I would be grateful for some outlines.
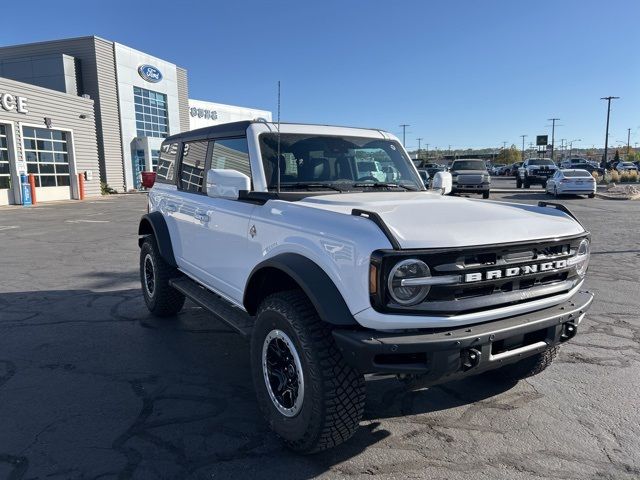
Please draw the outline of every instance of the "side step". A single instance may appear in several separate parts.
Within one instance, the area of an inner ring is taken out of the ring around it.
[[[245,337],[250,337],[253,325],[253,319],[247,312],[233,305],[218,295],[205,288],[193,280],[183,275],[182,277],[170,280],[170,285],[200,306],[210,312]]]

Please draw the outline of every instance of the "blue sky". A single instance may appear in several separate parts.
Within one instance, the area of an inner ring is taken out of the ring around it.
[[[0,36],[1,45],[94,34],[149,53],[185,67],[189,71],[190,97],[276,111],[276,81],[282,81],[282,120],[374,127],[400,134],[399,124],[407,122],[407,148],[417,146],[416,137],[440,149],[501,146],[503,141],[520,145],[520,136],[550,133],[546,118],[561,117],[555,138],[582,139],[576,146],[603,145],[606,103],[598,98],[609,95],[622,97],[613,103],[610,142],[626,141],[626,128],[632,128],[632,144],[640,140],[640,4],[637,0],[477,1],[380,1],[376,0],[238,1],[69,2],[69,1],[22,3],[4,18]]]

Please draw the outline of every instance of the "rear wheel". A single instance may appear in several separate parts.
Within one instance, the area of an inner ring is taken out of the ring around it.
[[[146,237],[142,245],[140,253],[140,277],[144,300],[150,312],[156,316],[161,317],[173,316],[181,310],[185,301],[185,296],[170,286],[169,281],[174,278],[179,277],[181,274],[178,270],[167,263],[160,254],[155,238],[151,235]]]
[[[271,429],[282,438],[289,448],[302,453],[311,453],[331,448],[349,439],[357,429],[364,410],[365,384],[363,375],[346,364],[333,339],[330,327],[320,319],[306,296],[300,291],[278,292],[266,298],[259,307],[251,342],[251,360],[253,380],[259,405]]]

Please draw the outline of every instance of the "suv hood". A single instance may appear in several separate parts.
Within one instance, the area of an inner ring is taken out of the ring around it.
[[[323,195],[309,197],[296,203],[297,205],[327,210],[350,215],[353,208],[378,213],[398,240],[403,249],[469,246],[527,241],[575,235],[585,232],[580,224],[564,213],[554,208],[445,196],[429,192],[369,192],[363,193]]]

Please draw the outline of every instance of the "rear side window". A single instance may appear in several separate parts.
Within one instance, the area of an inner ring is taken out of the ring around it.
[[[231,139],[218,139],[213,142],[212,158],[211,165],[211,169],[226,169],[235,170],[251,177],[251,173],[247,139],[245,138],[235,138]]]
[[[175,181],[175,165],[178,148],[178,142],[174,143],[166,143],[162,145],[158,161],[156,181],[162,183],[169,183],[173,184]]]
[[[194,142],[188,142],[183,145],[183,152],[180,169],[180,181],[179,185],[182,190],[198,193],[203,193],[204,175],[207,155],[208,141],[196,141]]]

